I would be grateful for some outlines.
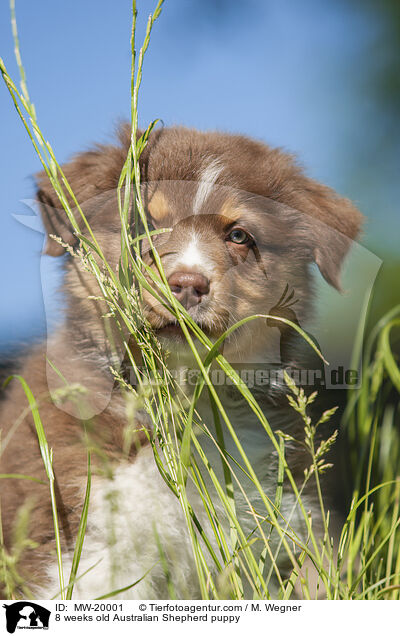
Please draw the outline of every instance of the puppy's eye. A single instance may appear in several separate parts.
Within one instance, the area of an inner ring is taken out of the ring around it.
[[[234,243],[239,244],[243,244],[247,243],[252,240],[251,236],[245,231],[243,229],[237,228],[231,231],[227,237],[226,241],[227,240]]]

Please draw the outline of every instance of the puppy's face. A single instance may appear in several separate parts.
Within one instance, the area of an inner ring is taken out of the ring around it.
[[[215,178],[224,169],[220,166],[216,169],[215,164],[204,168],[198,182],[176,181],[148,183],[143,186],[143,196],[149,221],[155,229],[166,228],[166,232],[155,236],[153,243],[161,260],[166,278],[176,299],[183,305],[193,319],[211,338],[215,339],[237,322],[255,314],[266,314],[277,301],[286,285],[294,289],[297,301],[297,311],[304,319],[309,305],[309,278],[307,268],[309,251],[296,244],[296,239],[289,223],[279,216],[279,204],[263,197],[258,197],[229,186],[216,185]],[[266,356],[273,334],[264,319],[249,321],[233,331],[224,343],[224,355],[231,359],[250,361],[255,356]],[[143,290],[144,313],[163,344],[169,349],[184,348],[186,341],[173,314],[149,292]],[[157,272],[153,254],[146,242],[143,246],[145,263]]]
[[[289,156],[243,137],[214,133],[205,133],[172,127],[153,134],[141,157],[142,197],[149,223],[157,230],[166,229],[152,238],[172,292],[194,320],[214,340],[235,323],[255,314],[267,314],[278,305],[287,288],[296,302],[296,320],[301,324],[310,309],[310,286],[309,265],[314,261],[328,283],[339,288],[340,267],[352,241],[357,236],[362,216],[347,200],[338,197],[329,189],[307,178]],[[94,232],[103,242],[105,255],[115,267],[120,257],[119,219],[115,193],[130,140],[129,129],[120,134],[121,147],[101,147],[94,151],[80,155],[63,169],[81,205],[99,195],[107,197],[106,205],[91,204],[84,210]],[[230,335],[225,342],[224,353],[228,358],[251,360],[267,353],[273,330],[271,322],[260,319],[248,322]],[[157,301],[147,290],[143,291],[144,314],[167,349],[174,350],[186,346],[180,330],[168,306]],[[39,176],[39,198],[48,233],[59,235],[72,246],[76,241],[63,211],[57,211],[55,196],[43,176]],[[96,294],[87,279],[78,278],[70,272],[70,290],[75,299],[82,301],[90,294]],[[86,304],[85,309],[94,347],[104,347],[97,335],[99,319]],[[142,253],[145,263],[157,273],[154,255],[147,242],[143,240]],[[61,246],[49,240],[46,252],[55,255],[63,252]]]

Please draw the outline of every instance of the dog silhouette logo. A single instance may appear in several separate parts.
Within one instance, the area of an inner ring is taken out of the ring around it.
[[[6,613],[6,626],[7,632],[13,634],[16,629],[48,629],[49,621],[51,612],[47,609],[35,603],[28,601],[20,601],[7,605],[3,605]]]

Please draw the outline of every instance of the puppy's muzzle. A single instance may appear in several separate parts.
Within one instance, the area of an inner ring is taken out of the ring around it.
[[[177,299],[187,310],[190,308],[200,304],[209,293],[210,289],[210,281],[203,275],[196,272],[178,272],[173,273],[169,278],[168,281],[172,292]]]

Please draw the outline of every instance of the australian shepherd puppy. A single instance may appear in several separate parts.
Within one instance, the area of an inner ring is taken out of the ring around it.
[[[109,345],[113,335],[112,317],[102,300],[97,281],[74,254],[80,244],[45,174],[37,176],[37,196],[48,237],[44,253],[65,258],[65,322],[43,345],[35,346],[23,361],[21,375],[26,379],[36,399],[53,460],[65,575],[71,564],[87,480],[87,450],[92,449],[92,483],[87,527],[74,596],[90,599],[121,589],[120,598],[169,598],[172,585],[178,598],[199,598],[200,592],[191,542],[180,500],[163,479],[144,431],[152,429],[143,403],[129,404],[111,372],[116,357]],[[313,313],[312,262],[328,283],[339,290],[341,265],[360,228],[361,215],[350,202],[305,176],[291,156],[243,136],[202,132],[176,127],[153,132],[140,159],[142,196],[150,229],[165,230],[152,236],[172,293],[212,342],[239,320],[257,314],[279,316],[303,326]],[[1,485],[1,516],[6,554],[12,555],[24,529],[23,552],[18,554],[16,587],[20,594],[46,598],[59,594],[52,512],[45,473],[32,414],[20,382],[14,379],[7,387],[1,413],[1,474],[28,476],[34,479],[3,479]],[[116,191],[130,142],[130,129],[121,128],[118,143],[80,154],[62,168],[112,269],[118,270],[121,247],[120,224]],[[260,317],[232,331],[223,344],[223,356],[238,372],[269,368],[316,368],[318,356],[308,357],[309,346],[289,324]],[[278,454],[258,418],[237,389],[219,374],[214,377],[217,394],[266,496],[273,500],[277,484]],[[199,368],[173,313],[150,292],[155,284],[147,269],[148,290],[144,287],[139,306],[165,352],[169,369],[175,372],[187,395],[192,390],[185,371]],[[224,428],[225,455],[234,473],[235,511],[245,532],[254,538],[255,516],[266,518],[261,495],[247,471],[237,467],[242,462],[232,435]],[[286,384],[275,377],[249,385],[272,429],[304,438],[303,421],[288,403]],[[197,415],[211,435],[198,436],[212,469],[223,479],[222,460],[215,440],[214,415],[206,390],[197,404]],[[280,514],[290,516],[290,526],[304,539],[305,525],[290,487],[285,486]],[[287,445],[287,462],[299,484],[310,460],[297,444]],[[188,479],[187,490],[191,506],[205,528],[208,523],[203,503]],[[311,511],[314,529],[319,528],[317,498],[311,483],[303,495],[306,509]],[[157,272],[154,254],[144,238],[140,247],[145,264]],[[134,375],[121,354],[121,375],[133,385]],[[135,442],[127,446],[127,428],[134,418]],[[230,595],[224,574],[219,572],[220,594]],[[215,494],[214,504],[224,524],[227,518]],[[132,352],[140,367],[140,344],[132,344]],[[203,360],[206,351],[196,344]],[[81,223],[82,236],[89,236]],[[8,585],[3,580],[3,596]]]

